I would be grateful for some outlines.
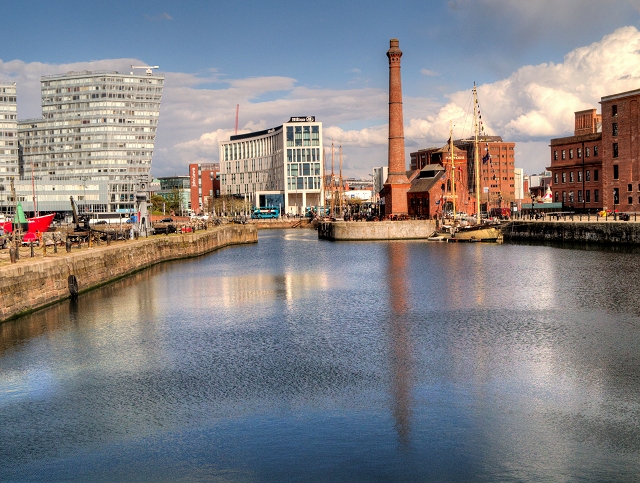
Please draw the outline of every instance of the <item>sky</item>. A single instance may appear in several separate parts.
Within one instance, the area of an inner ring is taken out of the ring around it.
[[[479,104],[486,132],[516,143],[516,165],[529,174],[541,173],[550,163],[549,139],[573,134],[574,111],[597,108],[601,97],[640,88],[640,0],[503,0],[287,1],[108,1],[37,1],[4,3],[0,8],[0,82],[17,82],[19,119],[41,118],[40,77],[82,70],[130,71],[130,65],[158,65],[165,79],[152,171],[155,176],[188,175],[188,163],[219,161],[219,142],[234,134],[236,109],[239,104],[239,134],[278,126],[293,116],[315,116],[323,125],[325,147],[343,145],[343,175],[366,179],[374,167],[387,165],[388,117],[388,51],[390,38],[398,38],[403,55],[401,65],[407,168],[410,152],[447,143],[451,121],[456,139],[472,135],[471,99],[474,82],[478,85]]]

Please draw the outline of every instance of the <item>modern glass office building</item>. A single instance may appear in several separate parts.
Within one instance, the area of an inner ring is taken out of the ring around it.
[[[16,83],[9,84],[0,84],[0,212],[7,212],[10,202],[10,183],[11,177],[18,178],[18,149],[17,116]]]
[[[305,117],[292,117],[280,126],[259,132],[231,136],[229,141],[220,143],[220,171],[221,195],[231,195],[250,198],[254,206],[260,206],[266,203],[260,200],[280,199],[282,213],[303,214],[308,207],[323,205],[324,196],[322,183],[323,165],[322,123],[316,121],[312,115]],[[274,204],[274,200],[267,203]]]
[[[137,191],[145,191],[149,180],[164,81],[164,75],[154,75],[149,68],[145,74],[96,71],[70,72],[64,75],[45,76],[41,78],[42,103],[42,119],[18,120],[18,138],[20,143],[18,161],[21,182],[18,197],[26,211],[70,211],[69,196],[74,195],[82,211],[98,213],[125,213],[133,210]]]

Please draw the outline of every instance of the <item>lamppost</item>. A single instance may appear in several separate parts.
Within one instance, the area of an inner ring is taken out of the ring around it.
[[[533,219],[533,210],[535,198],[535,194],[533,190],[531,191],[530,192],[531,202],[530,219]]]

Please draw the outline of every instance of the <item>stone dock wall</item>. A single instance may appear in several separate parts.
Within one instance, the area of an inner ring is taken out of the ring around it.
[[[432,235],[436,230],[436,224],[435,220],[409,220],[407,221],[357,222],[353,221],[347,222],[342,221],[328,222],[323,222],[318,225],[318,238],[336,241],[393,240],[425,239]]]
[[[633,245],[640,244],[640,222],[610,221],[541,221],[517,220],[504,224],[503,231],[504,240],[514,240],[564,242]]]
[[[72,249],[72,252],[39,259],[22,259],[17,263],[0,268],[0,322],[25,314],[69,297],[68,276],[75,275],[78,285],[78,291],[82,293],[164,261],[195,257],[229,245],[256,243],[258,240],[256,227],[251,225],[228,225],[208,230],[185,234],[165,236],[160,235],[90,248]]]

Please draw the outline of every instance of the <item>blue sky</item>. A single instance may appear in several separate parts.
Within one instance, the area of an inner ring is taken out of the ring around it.
[[[15,2],[3,5],[0,35],[0,81],[17,81],[19,118],[40,117],[39,76],[86,69],[128,71],[130,63],[158,65],[166,80],[152,172],[157,175],[187,174],[187,163],[218,161],[218,142],[233,133],[236,104],[240,104],[240,133],[276,126],[294,115],[315,115],[323,124],[326,144],[343,144],[346,175],[366,177],[372,167],[386,164],[388,62],[385,55],[391,37],[400,39],[407,152],[446,143],[449,121],[454,120],[456,138],[468,134],[469,96],[474,81],[478,84],[481,108],[488,130],[516,143],[516,164],[528,173],[539,172],[549,163],[549,138],[572,134],[574,110],[596,107],[601,96],[640,88],[640,0],[496,0],[275,2],[64,1]]]

